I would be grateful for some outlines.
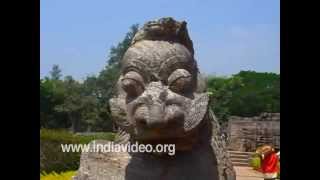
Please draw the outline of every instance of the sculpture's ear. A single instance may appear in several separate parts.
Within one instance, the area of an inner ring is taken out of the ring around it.
[[[197,127],[204,118],[204,117],[208,110],[209,96],[207,93],[203,93],[201,94],[196,96],[189,108],[188,114],[185,122],[184,127],[185,131],[189,131]]]
[[[119,75],[121,76],[119,77],[117,83],[116,84],[117,96],[125,95],[125,91],[122,89],[121,84],[121,80],[123,79],[123,75]]]
[[[115,123],[119,125],[126,124],[126,113],[127,115],[125,108],[125,100],[124,95],[125,95],[123,90],[121,87],[121,83],[122,75],[121,75],[118,80],[116,84],[116,86],[117,94],[112,98],[109,101],[110,108],[112,119]]]

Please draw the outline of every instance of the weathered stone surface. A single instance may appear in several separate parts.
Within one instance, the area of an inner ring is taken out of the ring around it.
[[[100,153],[83,153],[81,157],[81,164],[76,177],[74,177],[74,180],[98,180],[102,179],[113,180],[164,180],[192,180],[196,179],[207,180],[235,180],[235,171],[234,171],[225,148],[225,144],[220,138],[219,131],[219,125],[211,122],[216,122],[216,118],[206,122],[209,123],[203,125],[203,132],[201,136],[201,142],[194,147],[191,151],[183,151],[177,152],[175,156],[157,156],[153,154],[133,153]],[[94,144],[105,144],[110,143],[109,141],[97,140]],[[212,116],[208,116],[205,118],[211,118],[215,116],[212,113]],[[211,129],[213,131],[206,131]],[[91,150],[93,149],[91,145]]]
[[[240,117],[234,116],[230,118],[228,125],[228,139],[229,137],[228,146],[228,150],[239,151],[255,151],[258,146],[265,144],[270,144],[276,147],[276,148],[280,148],[280,113],[263,113],[259,116],[255,117]]]
[[[188,49],[192,54],[192,56],[194,52],[192,40],[189,37],[186,25],[188,24],[184,21],[180,22],[175,21],[173,18],[169,17],[165,18],[163,18],[156,20],[147,22],[143,27],[135,36],[132,42],[132,44],[134,44],[139,41],[146,40],[159,40],[171,42],[176,42],[181,44],[188,48]]]
[[[93,143],[92,141],[90,144],[90,151],[88,152],[82,152],[80,160],[81,164],[76,176],[72,180],[100,180],[109,179],[111,180],[124,179],[125,175],[125,169],[131,157],[128,153],[122,152],[117,153],[113,152],[109,152],[105,153],[101,152],[90,152],[94,149],[93,146],[94,144],[98,145],[99,144],[104,145],[110,143],[110,141],[102,140],[97,140]]]
[[[209,98],[206,92],[204,79],[200,76],[194,56],[192,41],[189,38],[185,22],[178,22],[171,18],[163,18],[158,20],[146,23],[134,38],[131,46],[126,52],[121,63],[122,67],[118,85],[118,94],[110,100],[111,111],[114,120],[119,127],[119,131],[116,142],[123,144],[138,142],[142,144],[150,144],[154,146],[161,144],[175,144],[176,155],[170,156],[165,153],[158,154],[154,153],[84,153],[81,158],[81,165],[75,180],[121,179],[132,180],[192,180],[196,179],[209,180],[235,180],[235,172],[229,159],[218,121],[208,107]]]
[[[217,174],[217,169],[210,169],[213,167],[207,164],[216,164],[215,158],[211,152],[210,146],[205,146],[207,147],[198,148],[190,152],[180,152],[173,157],[169,156],[155,156],[151,154],[140,154],[138,153],[129,155],[128,153],[83,153],[81,160],[81,166],[74,180],[88,180],[111,179],[123,179],[138,180],[145,179],[160,180],[164,179],[169,180],[186,180],[203,179],[205,180],[218,179],[214,178]],[[104,144],[108,142],[100,141],[99,143]]]

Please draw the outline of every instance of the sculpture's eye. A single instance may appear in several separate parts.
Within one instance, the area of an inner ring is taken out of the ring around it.
[[[169,88],[173,91],[181,94],[189,92],[192,88],[192,76],[187,70],[183,69],[177,69],[169,76],[168,81]]]
[[[121,85],[123,89],[127,94],[130,97],[136,97],[140,95],[144,90],[144,85],[142,76],[136,72],[132,71],[131,71],[127,73],[126,73],[122,79],[121,81]]]

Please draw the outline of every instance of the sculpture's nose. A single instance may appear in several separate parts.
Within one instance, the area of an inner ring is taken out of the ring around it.
[[[164,117],[165,111],[165,101],[167,96],[167,92],[165,88],[159,83],[154,82],[149,85],[142,96],[144,97],[145,101],[146,108],[143,110],[148,112],[146,113],[148,114],[144,114],[144,117],[138,118],[137,121],[140,124],[149,128],[155,129],[164,128],[167,124]]]
[[[164,128],[167,124],[164,117],[164,107],[163,105],[158,103],[153,103],[155,104],[150,104],[147,106],[143,106],[137,109],[136,113],[135,114],[135,119],[138,125],[152,129],[159,129]]]
[[[159,104],[154,104],[149,107],[149,118],[148,118],[146,123],[148,127],[153,129],[164,128],[166,125],[167,124],[164,119],[164,109],[163,105]]]

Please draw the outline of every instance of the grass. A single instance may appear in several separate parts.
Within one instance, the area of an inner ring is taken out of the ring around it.
[[[59,173],[53,172],[49,173],[49,174],[44,172],[40,173],[40,180],[71,180],[74,175],[75,177],[76,171],[68,171],[66,172]]]

